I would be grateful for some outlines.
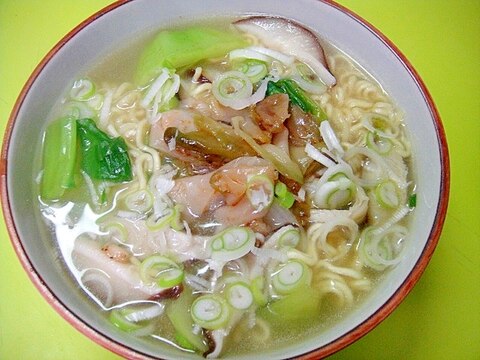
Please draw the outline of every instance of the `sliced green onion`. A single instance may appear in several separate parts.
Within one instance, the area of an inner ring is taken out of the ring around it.
[[[107,222],[100,225],[100,229],[105,232],[107,232],[110,236],[115,238],[121,242],[126,242],[128,238],[128,233],[126,228],[124,224],[120,222],[116,221],[109,221],[111,222]]]
[[[180,80],[179,75],[174,72],[174,71],[167,68],[162,68],[160,74],[150,85],[147,89],[146,93],[144,97],[140,103],[144,108],[148,108],[153,102],[154,109],[158,110],[159,108],[163,108],[168,107],[171,99],[174,98],[180,87]]]
[[[389,118],[385,116],[375,113],[371,113],[364,116],[361,121],[362,125],[368,130],[373,133],[383,138],[392,138],[395,136],[392,132],[392,127]]]
[[[265,55],[278,61],[287,66],[289,66],[293,64],[295,58],[292,56],[283,53],[279,51],[264,47],[258,46],[250,46],[248,49],[252,50],[261,54]]]
[[[275,289],[278,293],[283,295],[288,294],[294,291],[299,287],[306,284],[310,284],[312,273],[311,269],[302,261],[298,259],[290,259],[287,263],[279,265],[277,269],[272,275],[272,284]]]
[[[225,299],[217,295],[210,294],[208,295],[203,295],[199,297],[193,302],[191,310],[191,315],[194,322],[204,328],[210,330],[220,329],[226,325],[230,317],[230,309]]]
[[[144,306],[146,305],[139,305],[125,306],[111,310],[109,318],[110,322],[123,331],[128,332],[135,332],[141,329],[145,328],[151,324],[151,320],[163,314],[164,306],[160,304]]]
[[[67,103],[66,103],[61,112],[62,116],[67,116],[72,117],[76,119],[93,118],[97,113],[89,106],[85,103],[77,101],[72,101]]]
[[[387,155],[392,150],[393,146],[393,142],[388,138],[383,137],[378,134],[379,133],[369,131],[367,134],[366,139],[366,143],[367,147],[368,147],[376,152],[381,155]]]
[[[104,99],[104,95],[98,93],[96,94],[86,101],[86,104],[92,109],[98,111],[100,111],[102,107]]]
[[[249,308],[253,303],[254,299],[253,298],[253,294],[248,284],[242,281],[239,281],[234,283],[228,284],[228,285],[225,291],[227,300],[230,305],[234,308],[240,310],[245,310]]]
[[[349,177],[343,172],[336,172],[335,174],[331,175],[328,179],[328,181],[334,181],[338,180],[342,178],[346,178],[349,179]]]
[[[388,266],[382,262],[389,261],[393,259],[393,252],[390,246],[385,243],[381,244],[381,240],[374,241],[374,237],[372,234],[373,227],[365,228],[360,237],[359,248],[359,256],[365,265],[375,270],[382,271]]]
[[[109,319],[111,323],[117,327],[121,330],[126,332],[130,332],[138,330],[142,328],[147,324],[143,323],[137,323],[130,321],[125,318],[125,313],[124,309],[113,309],[110,313]]]
[[[417,195],[418,194],[414,193],[410,195],[408,201],[408,207],[411,208],[415,208],[416,206]]]
[[[250,178],[247,182],[247,186],[246,195],[254,209],[259,212],[271,206],[274,198],[274,187],[273,183],[271,179],[265,175],[257,175]]]
[[[351,202],[352,202],[356,194],[356,186],[349,178],[343,175],[338,175],[333,175],[333,180],[324,183],[314,192],[314,203],[319,207],[325,209],[340,209],[346,206]]]
[[[254,247],[255,241],[255,234],[250,228],[244,227],[230,227],[213,237],[210,241],[210,247],[212,251],[211,257],[213,260],[224,261],[228,261],[238,259],[245,255]]]
[[[386,268],[397,264],[401,260],[400,256],[402,244],[408,234],[407,228],[399,225],[395,225],[377,234],[378,228],[371,227],[367,227],[361,234],[358,247],[359,251],[359,257],[363,263],[365,265],[377,271],[382,271]]]
[[[177,231],[180,231],[184,229],[184,225],[182,221],[181,220],[181,206],[177,204],[177,205],[174,206],[172,220],[171,218],[170,224],[171,228]]]
[[[233,50],[229,53],[229,57],[230,61],[237,59],[247,59],[259,61],[264,62],[270,62],[271,58],[266,55],[254,50],[250,48],[243,48],[241,49],[237,49]]]
[[[45,134],[43,146],[43,172],[40,187],[40,193],[42,198],[48,200],[52,200],[60,198],[64,194],[65,189],[74,187],[74,173],[76,160],[77,138],[77,129],[75,119],[69,117],[58,119],[48,125]]]
[[[299,243],[301,239],[301,235],[300,230],[296,227],[292,225],[285,225],[277,230],[270,236],[269,236],[264,245],[269,248],[273,247],[280,248],[287,247],[291,247],[295,248]]]
[[[180,216],[181,214],[179,205],[176,205],[173,209],[169,208],[165,209],[163,213],[160,215],[153,214],[147,218],[146,223],[148,229],[152,231],[156,231],[161,230],[168,226],[177,231],[183,230],[183,224],[181,221]]]
[[[294,248],[299,244],[301,237],[300,231],[298,228],[290,227],[292,228],[288,229],[281,234],[279,238],[277,243],[282,247],[290,247]]]
[[[190,313],[192,304],[194,300],[191,292],[187,289],[185,289],[178,298],[170,303],[167,307],[166,314],[175,329],[177,342],[179,341],[179,345],[188,349],[191,347],[186,347],[184,343],[180,344],[180,342],[184,339],[196,349],[203,353],[208,350],[208,348],[202,331],[198,332],[194,332],[194,324]]]
[[[140,274],[143,281],[148,284],[154,283],[163,288],[170,288],[179,284],[183,281],[184,275],[183,269],[176,263],[172,260],[160,255],[154,255],[147,258],[141,263],[140,270]]]
[[[154,214],[153,214],[148,217],[146,221],[147,228],[152,231],[155,231],[160,230],[166,227],[167,226],[169,226],[174,216],[174,209],[168,208],[159,216]]]
[[[252,95],[253,87],[252,83],[248,77],[243,73],[239,71],[230,71],[222,74],[212,83],[212,91],[215,97],[222,105],[231,107],[238,110],[242,108],[239,104],[241,101],[247,99]]]
[[[252,280],[251,286],[250,288],[252,292],[253,298],[256,304],[260,306],[265,306],[268,302],[268,297],[266,293],[265,292],[265,279],[263,276],[259,276]]]
[[[254,84],[263,79],[268,73],[268,69],[266,63],[262,61],[250,59],[239,65],[238,70],[244,73],[250,80]]]
[[[322,94],[326,91],[327,87],[325,84],[317,75],[307,64],[303,63],[298,63],[295,67],[294,73],[292,79],[304,90],[310,93],[315,94]]]
[[[329,121],[327,120],[321,122],[320,127],[320,133],[327,148],[331,153],[339,156],[343,156],[344,150],[338,138]]]
[[[79,79],[75,81],[70,91],[70,96],[73,100],[80,101],[86,101],[92,97],[95,93],[95,86],[92,81],[88,79],[82,78],[84,79]]]
[[[151,210],[153,205],[153,195],[149,190],[145,189],[141,189],[132,193],[127,196],[125,200],[125,204],[128,210],[134,211],[139,213],[144,214]]]
[[[400,200],[398,192],[398,186],[392,180],[387,180],[377,185],[375,189],[375,195],[376,199],[381,206],[387,208],[391,209],[396,208],[400,205]]]
[[[275,196],[281,206],[288,209],[294,205],[295,199],[294,195],[290,192],[288,191],[287,187],[284,183],[280,182],[275,183]]]

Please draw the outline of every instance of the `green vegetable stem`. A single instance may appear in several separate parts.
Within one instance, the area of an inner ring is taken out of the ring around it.
[[[54,200],[59,198],[63,195],[65,190],[74,186],[74,174],[76,154],[76,139],[77,129],[75,119],[70,117],[60,118],[49,124],[45,134],[43,154],[43,174],[40,189],[41,197],[46,200]]]

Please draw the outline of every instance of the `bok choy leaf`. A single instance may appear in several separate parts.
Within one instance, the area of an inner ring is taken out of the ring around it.
[[[206,26],[194,26],[183,29],[161,31],[145,49],[141,55],[136,74],[138,82],[142,84],[153,78],[161,68],[181,69],[194,64],[204,59],[219,57],[225,55],[233,49],[245,47],[249,44],[240,34],[229,31],[224,31]]]
[[[112,138],[98,128],[93,120],[87,118],[85,119],[77,120],[77,129],[80,141],[81,159],[81,167],[92,179],[116,182],[130,181],[132,177],[131,165],[127,150],[127,145],[122,137]]]

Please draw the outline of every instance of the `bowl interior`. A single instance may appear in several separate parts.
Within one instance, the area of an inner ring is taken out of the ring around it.
[[[87,300],[70,277],[65,275],[65,268],[47,230],[39,226],[35,212],[34,195],[32,190],[34,177],[32,164],[37,160],[36,145],[52,106],[75,77],[83,73],[100,59],[146,31],[195,18],[218,16],[235,16],[261,13],[291,18],[307,26],[351,56],[379,81],[385,89],[405,112],[405,121],[412,143],[414,158],[413,168],[417,185],[417,207],[411,221],[411,237],[407,255],[397,267],[390,271],[359,308],[350,313],[326,332],[284,349],[273,349],[262,355],[264,359],[295,356],[328,344],[362,324],[394,296],[421,258],[435,222],[442,186],[442,158],[435,112],[429,99],[411,71],[396,52],[372,30],[356,18],[331,4],[312,0],[303,0],[279,2],[274,0],[250,0],[218,2],[213,0],[172,2],[168,1],[138,0],[119,4],[114,10],[104,14],[72,34],[68,42],[56,48],[51,57],[43,62],[43,67],[27,90],[15,121],[8,154],[7,184],[9,200],[16,230],[28,259],[47,287],[64,306],[84,322],[107,337],[147,355],[159,356],[159,350],[151,344],[124,335],[116,331],[97,313],[96,305]],[[178,358],[178,353],[168,347],[162,347],[161,358]]]

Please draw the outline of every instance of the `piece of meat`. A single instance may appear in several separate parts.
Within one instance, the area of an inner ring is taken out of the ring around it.
[[[280,133],[283,129],[283,123],[290,115],[288,111],[289,103],[289,98],[287,94],[273,94],[256,104],[254,108],[255,119],[260,126],[260,127],[273,134]]]

